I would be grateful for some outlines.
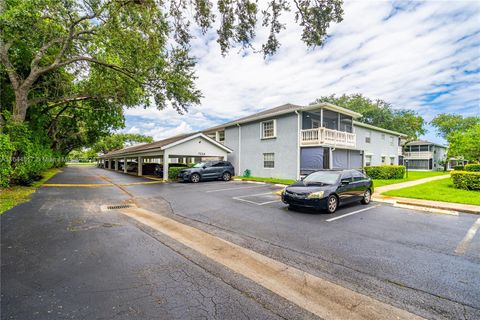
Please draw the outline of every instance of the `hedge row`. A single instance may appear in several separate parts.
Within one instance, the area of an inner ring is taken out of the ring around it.
[[[462,171],[465,169],[463,165],[455,165],[454,167],[453,165],[453,170],[457,170]]]
[[[370,166],[364,167],[365,172],[370,178],[375,179],[383,179],[381,180],[390,179],[403,179],[405,174],[405,166],[400,166],[384,165],[382,166]]]
[[[475,172],[480,172],[480,164],[467,164],[464,169],[466,170],[464,171]]]
[[[466,171],[453,171],[452,170],[451,175],[455,188],[461,189],[472,190],[480,190],[480,172]]]

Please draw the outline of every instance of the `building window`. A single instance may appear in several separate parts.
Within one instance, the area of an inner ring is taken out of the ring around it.
[[[371,166],[372,156],[373,155],[366,155],[365,158],[365,166]]]
[[[370,143],[371,141],[371,131],[367,131],[366,133],[365,140],[366,143]]]
[[[392,136],[390,136],[390,145],[393,146],[394,146],[394,137]]]
[[[274,164],[275,162],[274,157],[274,153],[265,153],[263,154],[264,168],[274,168]]]
[[[265,121],[261,123],[261,137],[262,139],[275,138],[276,135],[275,120],[268,120],[270,121]]]
[[[217,141],[221,142],[222,143],[224,142],[225,138],[225,131],[217,131]]]
[[[386,164],[386,158],[387,157],[383,156],[381,158],[381,164],[384,165]]]
[[[394,165],[395,163],[395,157],[390,157],[390,165]]]
[[[381,135],[382,140],[385,140],[385,135],[383,132]]]

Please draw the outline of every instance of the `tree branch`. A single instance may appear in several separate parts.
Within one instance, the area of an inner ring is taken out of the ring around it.
[[[12,44],[11,42],[7,43],[5,43],[0,38],[0,60],[5,67],[7,73],[12,84],[14,90],[16,90],[19,86],[20,80],[17,73],[16,72],[14,67],[11,63],[8,55],[8,51]]]
[[[36,104],[44,102],[49,102],[48,108],[50,109],[59,105],[65,104],[66,103],[82,101],[89,100],[97,100],[98,98],[93,96],[87,95],[72,95],[74,96],[69,96],[57,98],[52,100],[52,99],[47,97],[35,98],[28,101],[28,106],[36,105]]]

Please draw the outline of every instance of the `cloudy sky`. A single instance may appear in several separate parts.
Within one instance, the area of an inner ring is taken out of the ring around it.
[[[282,46],[275,56],[265,61],[261,54],[242,53],[232,50],[227,57],[221,57],[213,31],[205,37],[199,37],[193,43],[193,55],[198,59],[197,72],[197,84],[204,96],[199,106],[192,107],[186,115],[179,115],[172,110],[159,111],[154,108],[145,109],[139,108],[126,110],[126,132],[147,134],[159,139],[182,133],[203,129],[259,111],[286,103],[307,104],[322,95],[361,93],[373,99],[382,99],[393,104],[397,108],[413,108],[429,122],[436,114],[444,112],[465,115],[480,115],[480,1],[428,1],[424,2],[402,1],[344,1],[344,21],[330,27],[328,40],[322,48],[308,49],[300,40],[300,30],[289,16],[284,17],[287,27],[280,37]],[[429,131],[423,138],[442,143],[430,126]],[[264,30],[259,29],[256,46],[260,47],[265,35]]]

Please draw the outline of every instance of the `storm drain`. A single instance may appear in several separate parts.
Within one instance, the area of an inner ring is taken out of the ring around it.
[[[133,207],[130,205],[126,205],[127,204],[123,205],[113,205],[107,206],[108,211],[109,210],[113,210],[122,209]]]
[[[102,211],[116,210],[125,209],[129,208],[136,207],[135,205],[131,204],[118,204],[114,205],[102,205],[101,208]]]

